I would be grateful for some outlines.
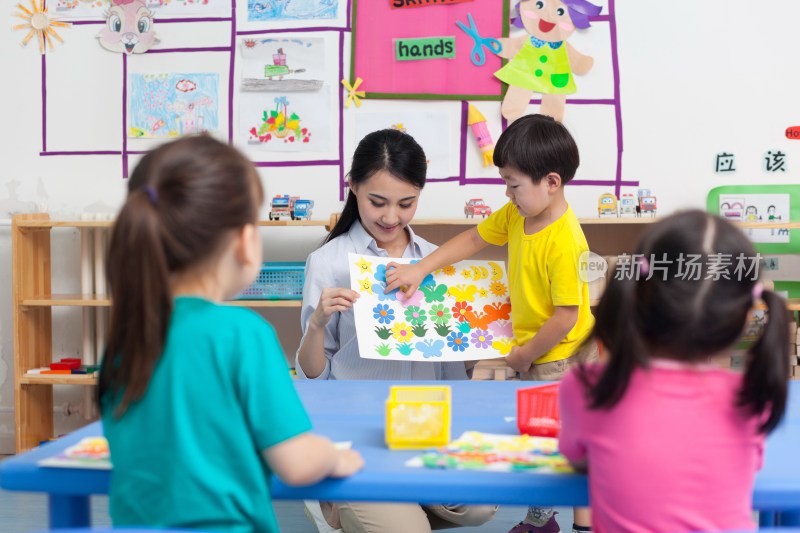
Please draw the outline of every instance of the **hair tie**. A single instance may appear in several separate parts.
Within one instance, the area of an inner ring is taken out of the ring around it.
[[[147,195],[152,205],[156,206],[158,202],[157,201],[158,199],[156,191],[151,185],[146,185],[141,188]]]
[[[757,300],[761,299],[764,289],[764,285],[760,282],[756,282],[752,288],[752,295],[753,301],[757,301]]]
[[[647,276],[650,270],[650,265],[648,259],[644,256],[642,256],[638,258],[639,266],[639,271],[642,275]]]

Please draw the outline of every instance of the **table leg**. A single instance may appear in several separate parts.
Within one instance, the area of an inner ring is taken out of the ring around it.
[[[75,496],[69,495],[49,494],[49,521],[51,529],[85,527],[90,526],[89,496]]]
[[[793,512],[783,512],[777,513],[777,525],[782,526],[796,526],[800,525],[800,512],[795,511]]]

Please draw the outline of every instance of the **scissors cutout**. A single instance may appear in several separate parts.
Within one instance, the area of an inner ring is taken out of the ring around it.
[[[468,27],[458,20],[456,23],[467,35],[473,39],[474,45],[471,54],[471,59],[474,65],[481,66],[485,63],[486,57],[483,48],[486,47],[495,54],[499,54],[502,50],[502,45],[499,40],[492,38],[487,38],[481,37],[474,22],[472,15],[467,13],[469,26]]]

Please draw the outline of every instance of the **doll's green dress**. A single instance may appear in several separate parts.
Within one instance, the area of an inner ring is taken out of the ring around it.
[[[523,45],[520,51],[504,66],[493,74],[507,84],[545,94],[570,94],[576,92],[576,87],[569,62],[565,42],[547,42],[532,36]]]

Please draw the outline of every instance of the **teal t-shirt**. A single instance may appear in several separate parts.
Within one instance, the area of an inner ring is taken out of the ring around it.
[[[156,526],[258,533],[279,532],[272,506],[269,485],[271,473],[262,455],[263,450],[311,429],[310,421],[294,389],[284,355],[272,327],[251,310],[221,305],[197,297],[178,297],[175,301],[164,350],[142,399],[130,405],[122,418],[113,418],[115,402],[104,397],[102,412],[104,432],[109,442],[113,466],[110,494],[110,513],[115,526]]]

